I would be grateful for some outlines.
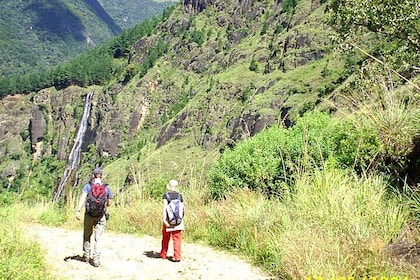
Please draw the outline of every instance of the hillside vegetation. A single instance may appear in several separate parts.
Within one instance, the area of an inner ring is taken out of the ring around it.
[[[77,0],[71,1],[52,0],[48,1],[24,1],[20,0],[14,1],[7,0],[2,2],[2,12],[0,16],[0,73],[2,77],[32,73],[47,69],[66,62],[87,50],[102,44],[115,36],[141,22],[161,13],[167,6],[172,5],[173,1],[154,1],[150,0],[134,1],[99,1],[94,0],[86,1]]]
[[[50,72],[51,80],[33,79],[42,83],[21,83],[27,78],[3,79],[0,84],[3,99],[17,122],[3,120],[18,138],[4,132],[1,147],[4,155],[1,199],[3,216],[13,212],[15,221],[33,220],[52,225],[74,227],[74,208],[82,183],[88,179],[94,166],[102,165],[107,181],[116,194],[108,228],[121,232],[159,235],[160,205],[166,182],[173,177],[180,181],[188,206],[186,240],[205,243],[241,254],[279,279],[357,279],[362,278],[415,279],[419,274],[419,226],[420,200],[417,190],[420,176],[419,163],[419,118],[418,32],[420,16],[417,1],[329,1],[184,1],[160,16],[145,22]],[[67,185],[58,204],[48,203],[64,165],[71,143],[64,141],[62,135],[76,135],[84,98],[87,92],[95,92],[83,154],[83,162],[72,185]],[[44,132],[19,130],[31,116],[45,121]],[[46,203],[38,203],[28,218],[26,200],[34,197]]]

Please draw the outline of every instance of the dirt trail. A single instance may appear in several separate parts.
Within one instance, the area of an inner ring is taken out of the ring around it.
[[[236,279],[241,280],[272,279],[266,276],[257,268],[253,267],[236,256],[199,245],[182,242],[183,261],[177,263],[157,258],[157,253],[160,249],[160,240],[153,237],[137,237],[130,235],[114,233],[106,230],[102,238],[102,247],[101,266],[97,268],[76,259],[75,256],[81,255],[82,230],[78,231],[59,228],[53,228],[40,225],[29,225],[25,230],[30,238],[40,244],[47,254],[47,261],[53,274],[57,279],[76,280],[111,280],[115,279],[134,280],[143,279],[147,280],[168,279]],[[172,254],[172,246],[167,253]]]

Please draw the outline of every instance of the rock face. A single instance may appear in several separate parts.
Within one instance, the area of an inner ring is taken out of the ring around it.
[[[30,158],[33,163],[46,158],[54,158],[58,160],[66,161],[73,144],[82,116],[87,90],[76,87],[72,87],[58,91],[53,88],[45,89],[31,95],[22,95],[6,96],[1,100],[0,113],[0,162],[1,170],[0,177],[4,179],[9,178],[13,179],[17,174],[18,170],[27,168],[25,159]],[[114,104],[111,97],[117,93],[113,91],[104,92],[99,91],[95,93],[87,129],[83,141],[82,152],[88,150],[89,145],[95,146],[99,156],[119,156],[119,144],[122,140],[124,128],[129,125],[131,134],[135,133],[143,125],[147,110],[146,106],[141,102],[131,103],[136,106],[132,108],[127,107],[123,104]]]
[[[219,2],[216,0],[183,0],[184,11],[188,13],[195,13],[203,11],[208,5],[212,5],[215,2]]]
[[[1,178],[11,180],[13,179],[20,167],[19,163],[20,159],[24,157],[28,150],[23,148],[31,146],[29,130],[29,123],[31,116],[31,109],[33,106],[28,96],[20,95],[15,95],[11,96],[7,96],[1,99],[0,114],[0,162]]]
[[[41,110],[38,106],[34,106],[32,110],[32,114],[30,122],[30,127],[31,143],[36,143],[43,140],[44,135],[46,131],[46,121],[42,114]]]
[[[38,106],[34,106],[32,110],[32,115],[30,121],[30,128],[31,143],[33,158],[34,160],[38,160],[42,155],[43,147],[43,143],[42,141],[46,132],[46,121],[43,116],[41,110]]]

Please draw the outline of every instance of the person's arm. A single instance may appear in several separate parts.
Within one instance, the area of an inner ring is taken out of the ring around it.
[[[82,207],[84,206],[86,202],[87,194],[86,192],[82,192],[81,196],[80,197],[78,206],[76,210],[76,219],[80,220],[80,215]]]
[[[107,186],[106,185],[107,193],[107,207],[112,205],[112,202],[113,194],[109,187]]]
[[[167,214],[166,210],[168,203],[167,199],[163,199],[163,205],[162,212],[163,222],[167,227],[171,227],[170,226],[167,220]]]

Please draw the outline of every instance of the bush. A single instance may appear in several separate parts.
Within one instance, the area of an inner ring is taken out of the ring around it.
[[[336,146],[335,133],[337,125],[329,115],[320,112],[306,113],[302,118],[298,119],[296,125],[289,129],[278,127],[271,127],[249,139],[238,144],[234,150],[227,150],[209,171],[208,178],[210,191],[214,198],[222,197],[227,190],[238,187],[258,190],[269,196],[282,196],[289,186],[293,185],[294,174],[304,170],[310,170],[316,167],[321,167],[328,158],[334,155]]]
[[[209,171],[208,178],[210,188],[210,192],[214,198],[222,197],[227,190],[238,187],[254,189],[258,188],[268,194],[273,194],[278,192],[281,187],[281,182],[287,181],[286,172],[286,166],[282,166],[280,160],[288,158],[287,151],[285,154],[281,146],[285,141],[288,131],[277,127],[274,127],[256,135],[253,139],[239,143],[234,150],[227,150]]]
[[[339,124],[336,133],[336,159],[342,167],[348,167],[353,169],[359,173],[359,174],[370,169],[374,169],[377,167],[378,155],[383,151],[381,142],[375,129],[367,123],[362,126],[355,126],[353,121],[348,120]]]
[[[146,187],[148,195],[149,195],[154,198],[159,198],[157,199],[163,198],[163,194],[167,191],[166,187],[165,187],[169,180],[170,179],[168,175],[165,174],[163,177],[160,177],[152,179],[150,183],[148,183]]]
[[[370,169],[377,170],[381,165],[378,158],[383,152],[384,145],[379,136],[379,131],[368,122],[361,125],[359,119],[345,120],[335,119],[328,114],[317,111],[312,111],[299,118],[294,126],[288,129],[280,127],[272,127],[259,133],[252,138],[240,143],[232,150],[227,150],[209,171],[207,179],[210,191],[214,199],[223,197],[225,192],[233,188],[247,188],[260,191],[270,197],[274,196],[280,197],[294,185],[294,179],[297,174],[304,172],[310,172],[315,169],[322,168],[326,164],[345,168],[349,167],[355,170],[360,174]]]

